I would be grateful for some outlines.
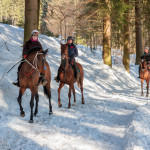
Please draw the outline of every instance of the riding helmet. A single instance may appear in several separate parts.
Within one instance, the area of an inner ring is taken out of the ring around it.
[[[37,30],[33,30],[31,33],[31,37],[33,35],[37,35],[38,36],[39,35],[39,31]]]
[[[72,36],[68,36],[67,41],[71,39],[73,41],[74,40]]]

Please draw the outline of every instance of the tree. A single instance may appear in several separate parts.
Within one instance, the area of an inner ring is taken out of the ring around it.
[[[143,48],[142,47],[142,32],[141,27],[142,29],[141,20],[141,3],[140,1],[142,0],[136,0],[135,3],[135,25],[136,39],[136,63],[135,63],[136,65],[140,64],[140,57],[138,57],[142,55]]]
[[[39,18],[38,20],[39,14],[39,3],[38,5],[39,0],[25,0],[25,18],[24,33],[24,44],[31,36],[31,31],[35,29],[38,30],[38,24]]]
[[[110,0],[105,0],[106,4],[108,9],[105,11],[105,15],[103,19],[103,59],[105,64],[110,66],[110,67],[112,66],[111,55],[111,18],[110,14],[111,10],[111,4]]]
[[[127,8],[126,12],[125,10],[125,16],[124,14],[125,19],[124,26],[124,49],[123,62],[124,66],[128,73],[129,73],[129,66],[130,62],[129,55],[130,54],[129,49],[130,51],[129,46],[129,35],[130,37],[129,30],[129,8]],[[125,4],[128,6],[129,6],[129,0],[125,0]]]

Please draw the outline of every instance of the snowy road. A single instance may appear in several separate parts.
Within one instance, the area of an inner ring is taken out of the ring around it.
[[[99,59],[101,55],[99,51],[96,52],[97,56],[91,55],[90,51],[86,52],[86,48],[79,46],[79,58],[76,60],[83,65],[85,78],[84,79],[84,92],[85,104],[81,105],[81,97],[80,90],[76,86],[77,105],[76,107],[72,106],[71,109],[67,109],[68,103],[68,86],[64,87],[61,92],[62,108],[58,108],[57,93],[58,84],[53,79],[55,77],[60,61],[59,43],[57,39],[47,37],[44,35],[40,35],[40,42],[44,45],[44,49],[50,48],[48,59],[50,65],[52,74],[52,80],[51,86],[52,90],[52,96],[53,116],[48,116],[48,101],[43,94],[41,86],[39,94],[40,94],[39,111],[38,116],[34,118],[34,124],[29,124],[28,122],[30,114],[30,109],[29,105],[30,97],[30,92],[28,89],[23,97],[23,102],[22,102],[26,115],[23,119],[20,116],[19,107],[16,99],[18,95],[18,88],[14,86],[10,83],[16,79],[16,72],[17,68],[13,70],[7,75],[5,77],[0,84],[0,150],[29,150],[33,149],[38,150],[112,150],[149,149],[150,145],[150,133],[149,126],[150,120],[148,117],[149,113],[149,98],[143,97],[140,96],[140,81],[136,78],[138,66],[130,65],[131,75],[128,74],[121,65],[115,66],[111,69],[103,64],[103,62]],[[0,78],[2,77],[3,73],[15,63],[21,55],[21,47],[15,44],[23,42],[19,39],[14,39],[14,36],[19,37],[20,33],[23,37],[23,30],[15,27],[0,24],[0,32],[6,35],[11,33],[10,39],[7,43],[11,51],[6,51],[5,45],[2,46],[0,50],[2,54],[0,57]],[[0,40],[0,46],[4,43],[1,35]]]

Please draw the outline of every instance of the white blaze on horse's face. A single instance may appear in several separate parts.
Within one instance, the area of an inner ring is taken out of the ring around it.
[[[62,54],[61,58],[63,61],[66,57],[66,54]]]
[[[143,64],[144,60],[144,59],[142,59],[141,61]]]

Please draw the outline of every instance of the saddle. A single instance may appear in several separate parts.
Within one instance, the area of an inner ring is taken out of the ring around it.
[[[74,72],[75,70],[75,68],[74,68],[72,63],[70,61],[69,63],[71,66],[73,70]],[[77,67],[77,62],[76,64],[78,71],[79,73],[80,71],[80,70],[78,66]]]

